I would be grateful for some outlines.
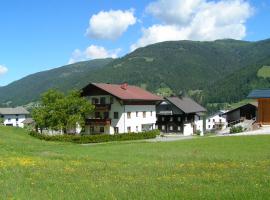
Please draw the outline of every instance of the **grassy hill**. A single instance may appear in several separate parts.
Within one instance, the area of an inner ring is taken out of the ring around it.
[[[173,142],[156,143],[140,142],[117,142],[108,144],[92,145],[79,145],[68,143],[45,142],[31,137],[22,129],[0,127],[0,199],[84,199],[208,199],[268,199],[270,193],[269,189],[270,177],[270,162],[269,158],[270,150],[270,136],[255,136],[202,138]]]
[[[121,58],[113,60],[99,60],[99,65],[93,61],[76,64],[32,75],[25,78],[0,89],[0,102],[5,102],[12,101],[13,104],[24,104],[37,99],[40,93],[51,87],[58,88],[65,91],[72,88],[80,88],[90,82],[128,83],[144,87],[151,91],[155,92],[160,88],[170,88],[173,92],[186,91],[198,100],[205,104],[209,102],[211,103],[234,102],[241,100],[246,96],[250,89],[263,86],[270,87],[268,79],[257,75],[259,69],[264,66],[268,66],[267,62],[270,57],[270,40],[255,42],[240,41],[227,39],[229,40],[219,40],[211,42],[181,41],[164,42],[155,44],[140,48],[129,54]],[[77,65],[83,65],[81,73],[76,73]],[[97,65],[100,67],[92,67]]]

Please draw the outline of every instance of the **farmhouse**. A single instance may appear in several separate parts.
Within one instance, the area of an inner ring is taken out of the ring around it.
[[[262,125],[270,125],[270,89],[264,89],[260,90],[253,90],[248,96],[248,98],[257,99],[258,107],[256,122]]]
[[[177,133],[185,135],[193,135],[197,131],[203,132],[203,121],[202,117],[207,110],[193,100],[187,97],[166,97],[165,100],[158,104],[157,109],[157,119],[158,117],[157,124],[158,128],[163,132],[168,133]]]
[[[219,111],[211,115],[206,118],[206,130],[210,131],[213,130],[221,130],[225,128],[226,128],[227,124],[227,120],[225,115],[222,115],[228,111],[222,110]]]
[[[155,129],[156,117],[156,104],[162,100],[162,98],[140,88],[135,86],[131,86],[127,84],[117,85],[113,84],[97,83],[91,83],[82,89],[82,95],[90,100],[95,107],[95,112],[90,116],[86,120],[86,128],[85,132],[89,134],[101,133],[110,134],[114,134],[130,132],[140,132]]]
[[[17,107],[15,108],[0,108],[0,117],[3,118],[3,124],[6,126],[10,126],[19,127],[23,128],[24,126],[23,122],[26,118],[29,113],[25,108],[21,107]]]

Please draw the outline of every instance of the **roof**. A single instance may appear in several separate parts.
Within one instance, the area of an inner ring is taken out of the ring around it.
[[[34,120],[31,118],[27,118],[21,123],[26,124],[30,124],[34,123]]]
[[[270,98],[270,89],[261,89],[259,90],[253,90],[248,96],[248,98],[256,98],[254,99],[261,98]]]
[[[96,83],[92,83],[87,86],[92,85],[93,85],[102,90],[107,92],[120,99],[125,100],[137,100],[156,101],[160,101],[164,99],[143,89],[139,87],[125,84],[119,85],[114,84]],[[87,87],[86,85],[85,89]]]
[[[166,99],[180,109],[184,112],[187,113],[193,113],[206,112],[207,110],[196,102],[190,98],[186,97],[181,98],[179,97],[167,97]]]
[[[227,112],[229,111],[226,110],[220,110],[218,111],[214,113],[213,113],[206,118],[211,118],[217,115],[222,115]]]
[[[26,115],[30,113],[24,108],[22,107],[17,107],[15,108],[0,108],[0,114],[5,115],[24,114]]]
[[[225,115],[228,113],[230,113],[236,110],[246,106],[249,105],[251,105],[255,107],[258,107],[258,103],[256,102],[250,102],[252,103],[248,103],[233,109],[228,111],[222,114]]]

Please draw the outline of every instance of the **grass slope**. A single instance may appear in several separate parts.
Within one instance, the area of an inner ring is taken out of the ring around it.
[[[236,137],[203,138],[183,141],[163,143],[127,142],[87,146],[40,141],[27,135],[23,130],[19,129],[0,127],[0,199],[134,199],[265,199],[269,198],[270,174],[270,136]]]

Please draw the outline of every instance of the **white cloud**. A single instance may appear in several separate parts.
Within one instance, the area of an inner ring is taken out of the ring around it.
[[[134,15],[134,11],[132,10],[124,10],[126,11],[118,10],[111,10],[106,12],[102,11],[97,14],[93,15],[90,19],[89,24],[89,26],[86,33],[89,37],[96,39],[103,39],[114,40],[118,38],[127,30],[129,26],[134,25],[136,22],[136,18]]]
[[[91,45],[84,50],[82,51],[79,49],[75,49],[68,63],[70,64],[81,61],[89,60],[94,59],[107,58],[111,57],[112,58],[117,58],[119,53],[121,50],[122,49],[106,50],[104,47],[95,45]]]
[[[253,13],[253,9],[247,1],[241,0],[223,0],[217,1],[195,0],[159,0],[148,5],[146,11],[161,20],[162,24],[153,25],[142,31],[142,36],[136,43],[131,46],[131,50],[158,42],[173,40],[198,40],[202,41],[206,40],[210,41],[213,40],[226,38],[239,39],[243,39],[246,35],[246,28],[245,23],[249,17],[251,17]]]
[[[2,75],[8,72],[8,68],[2,65],[0,65],[0,75]]]

